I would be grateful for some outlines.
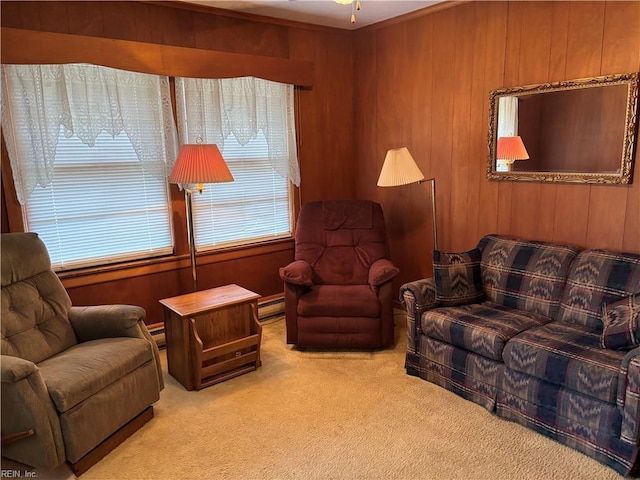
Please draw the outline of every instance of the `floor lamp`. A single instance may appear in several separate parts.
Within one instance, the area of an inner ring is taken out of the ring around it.
[[[377,186],[386,187],[400,186],[415,183],[431,182],[431,199],[432,209],[433,231],[434,250],[438,250],[437,232],[436,211],[435,178],[430,178],[425,180],[424,176],[406,146],[401,148],[389,150],[387,153],[378,179]]]
[[[184,144],[179,153],[172,171],[169,177],[169,183],[178,184],[184,186],[185,196],[188,236],[190,252],[191,268],[194,292],[197,290],[196,252],[192,211],[192,194],[197,191],[202,194],[203,184],[229,182],[234,180],[216,144],[197,144]]]
[[[497,160],[503,160],[508,166],[508,171],[512,170],[513,163],[517,160],[526,160],[530,158],[523,142],[520,136],[507,136],[503,137],[499,137],[497,143],[497,155],[496,153]]]

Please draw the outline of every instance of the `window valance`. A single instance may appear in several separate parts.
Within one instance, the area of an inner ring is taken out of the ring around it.
[[[88,63],[131,71],[177,77],[208,78],[231,78],[252,76],[272,81],[305,87],[313,87],[314,73],[313,62],[286,58],[233,53],[209,50],[87,36],[35,31],[3,27],[1,31],[2,53],[2,62],[6,64],[53,64]]]
[[[296,186],[300,186],[300,176],[295,138],[295,128],[293,86],[251,77],[229,79],[219,79],[176,78],[176,106],[179,134],[182,143],[195,143],[200,138],[206,143],[216,143],[223,151],[225,141],[230,134],[234,135],[236,141],[243,146],[262,132],[266,140],[269,160],[274,170],[281,176],[288,179]]]
[[[169,81],[167,77],[125,71],[85,64],[68,65],[2,65],[2,125],[13,172],[18,200],[23,204],[37,185],[45,187],[51,182],[59,134],[62,127],[66,137],[76,136],[85,144],[93,146],[98,135],[104,131],[114,137],[124,131],[130,139],[137,156],[146,171],[158,179],[164,179],[176,156],[177,140],[170,99]]]

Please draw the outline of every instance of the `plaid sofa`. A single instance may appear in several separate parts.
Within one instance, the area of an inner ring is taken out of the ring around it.
[[[435,278],[422,279],[402,285],[399,296],[407,312],[408,341],[405,367],[407,373],[437,384],[483,406],[497,415],[520,423],[590,456],[624,474],[634,473],[640,434],[640,347],[617,350],[603,347],[603,307],[640,292],[640,255],[594,250],[581,250],[570,246],[515,239],[497,235],[487,235],[480,240],[477,249],[481,252],[480,269],[485,298],[481,303],[444,306],[436,300]]]

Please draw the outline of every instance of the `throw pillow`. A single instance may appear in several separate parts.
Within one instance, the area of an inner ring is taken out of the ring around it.
[[[462,253],[445,253],[437,250],[433,251],[434,280],[436,292],[436,301],[443,306],[454,306],[481,302],[485,299],[485,295],[482,284],[480,267],[481,253],[479,249],[475,249]]]
[[[625,350],[640,345],[640,293],[623,298],[613,303],[603,305],[602,310],[602,318],[604,326],[602,337],[602,344],[603,348],[618,350]]]

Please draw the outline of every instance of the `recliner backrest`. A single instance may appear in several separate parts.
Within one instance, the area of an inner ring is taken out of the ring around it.
[[[297,223],[295,242],[295,260],[306,260],[313,269],[313,284],[351,285],[367,284],[370,266],[377,260],[388,256],[385,222],[381,206],[377,203],[366,200],[328,200],[308,203],[302,206]]]
[[[78,342],[68,318],[71,302],[69,297],[58,277],[51,269],[50,259],[45,245],[35,233],[10,233],[1,235],[1,282],[2,286],[1,305],[1,354],[19,357],[37,363],[71,347]]]

